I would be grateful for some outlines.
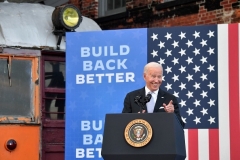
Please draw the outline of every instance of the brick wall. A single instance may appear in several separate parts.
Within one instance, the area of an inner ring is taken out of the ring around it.
[[[82,15],[87,17],[90,18],[94,19],[98,17],[98,0],[70,0],[69,3],[72,4],[77,5],[75,6],[79,7],[80,10]]]
[[[160,27],[183,26],[210,24],[235,23],[240,23],[240,1],[236,0],[202,0],[194,1],[180,5],[176,6],[172,6],[161,8],[162,0],[126,0],[126,13],[121,16],[113,16],[98,18],[98,0],[70,0],[70,3],[74,4],[80,8],[82,15],[93,19],[100,25],[102,29],[112,29],[131,28],[154,27]]]

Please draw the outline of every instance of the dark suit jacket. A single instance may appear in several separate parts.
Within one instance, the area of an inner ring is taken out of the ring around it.
[[[165,103],[167,105],[170,101],[171,100],[173,101],[174,109],[174,111],[179,121],[184,128],[184,124],[185,125],[181,118],[179,110],[178,102],[175,96],[171,94],[160,89],[159,90],[157,100],[155,104],[154,111],[152,112],[164,112],[166,111],[162,108],[161,110],[160,107],[164,105],[162,104]],[[139,89],[128,93],[125,98],[124,101],[124,107],[122,111],[122,113],[138,113],[140,110],[140,108],[136,102],[134,102],[135,97],[138,96],[145,97],[145,87],[141,88],[143,89]]]

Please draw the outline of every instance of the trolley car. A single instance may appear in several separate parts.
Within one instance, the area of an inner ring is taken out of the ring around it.
[[[0,4],[0,138],[0,160],[50,160],[54,159],[63,160],[64,156],[65,110],[65,74],[66,70],[65,65],[65,32],[70,31],[81,32],[86,31],[101,30],[101,28],[92,20],[83,16],[76,17],[81,19],[76,29],[72,30],[68,28],[61,30],[53,26],[59,23],[57,21],[53,22],[53,19],[56,14],[63,13],[62,22],[68,23],[73,26],[72,21],[76,20],[75,12],[76,7],[72,6],[68,8],[58,8],[35,3],[8,3],[4,2]],[[52,13],[59,9],[55,15]]]

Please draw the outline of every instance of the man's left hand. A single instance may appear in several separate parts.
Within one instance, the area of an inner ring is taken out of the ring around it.
[[[168,104],[167,106],[164,102],[163,104],[164,110],[168,113],[173,113],[174,111],[174,107],[172,99]]]

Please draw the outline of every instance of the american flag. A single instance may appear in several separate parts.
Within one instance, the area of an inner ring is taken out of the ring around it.
[[[185,123],[185,136],[187,156],[186,160],[240,160],[240,145],[239,88],[239,24],[223,24],[221,25],[212,25],[184,27],[160,28],[152,28],[148,30],[148,62],[154,61],[163,65],[163,82],[161,86],[162,89],[171,93],[178,98],[182,119]]]

